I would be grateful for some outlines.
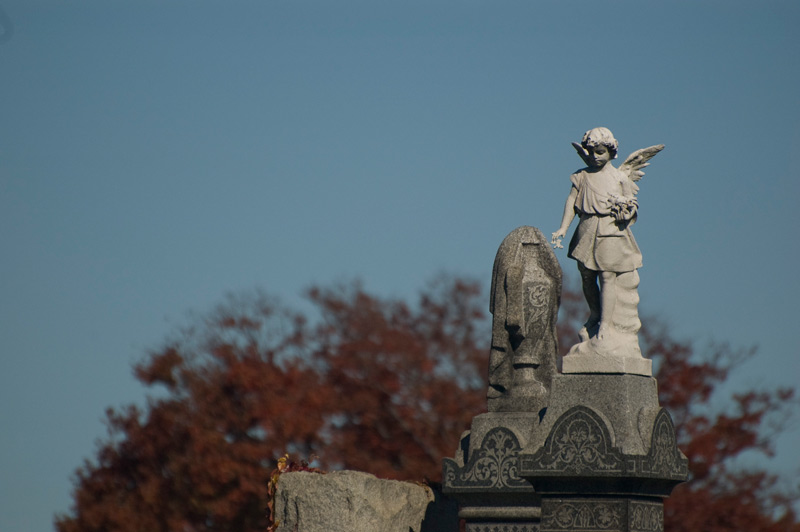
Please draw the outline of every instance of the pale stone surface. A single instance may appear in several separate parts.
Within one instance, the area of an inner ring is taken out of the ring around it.
[[[489,367],[488,408],[490,412],[538,412],[546,406],[551,381],[556,372],[557,345],[556,324],[561,291],[562,275],[559,264],[544,235],[535,227],[523,226],[511,232],[500,245],[494,263],[491,291],[490,310],[493,316],[492,339]]]
[[[618,143],[607,128],[595,128],[585,133],[581,144],[572,143],[587,166],[571,176],[572,187],[567,199],[560,228],[552,234],[551,242],[558,248],[576,214],[580,220],[569,246],[569,257],[577,260],[590,315],[580,334],[580,343],[572,347],[564,361],[562,371],[566,373],[629,373],[652,376],[651,363],[642,358],[638,340],[640,324],[638,313],[638,269],[642,264],[641,254],[631,231],[638,214],[637,185],[649,160],[662,149],[662,144],[633,152],[617,170],[610,162],[617,156]]]
[[[562,365],[562,373],[567,374],[598,373],[609,374],[630,374],[646,376],[652,376],[652,362],[642,357],[623,357],[615,354],[601,355],[591,351],[591,343],[581,343],[573,347],[574,351],[563,358]],[[581,354],[585,350],[588,354]]]
[[[276,532],[421,532],[428,505],[434,500],[434,494],[428,487],[414,483],[380,479],[366,473],[351,471],[341,471],[324,474],[305,472],[284,473],[279,478],[275,500],[276,521],[280,522]]]

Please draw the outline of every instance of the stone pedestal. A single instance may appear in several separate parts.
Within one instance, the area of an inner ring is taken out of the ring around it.
[[[639,277],[638,272],[634,271],[617,274],[615,290],[616,302],[611,320],[611,326],[602,338],[598,336],[599,328],[598,323],[589,330],[584,328],[580,335],[582,341],[572,347],[561,363],[563,374],[601,373],[618,374],[633,374],[652,377],[652,364],[650,360],[643,358],[638,340],[638,335],[641,325],[638,315],[638,293]]]
[[[640,355],[627,357],[614,355],[604,355],[593,352],[584,352],[577,350],[564,357],[562,361],[563,374],[605,373],[643,375],[648,377],[652,375],[652,361],[644,358]],[[578,345],[585,346],[587,350],[591,348],[591,341]]]
[[[540,422],[539,414],[522,412],[480,414],[473,419],[471,430],[464,434],[454,459],[445,458],[443,465],[443,493],[457,500],[460,507],[459,517],[466,521],[466,532],[490,532],[508,530],[518,532],[538,532],[541,512],[539,499],[530,483],[518,475],[519,453],[528,444],[531,433]]]
[[[677,484],[686,480],[688,473],[687,460],[677,448],[673,423],[669,415],[658,403],[655,379],[637,375],[580,375],[560,375],[554,380],[550,406],[538,429],[534,431],[526,448],[520,454],[519,476],[528,479],[541,499],[541,532],[587,531],[638,532],[663,530],[663,501]]]

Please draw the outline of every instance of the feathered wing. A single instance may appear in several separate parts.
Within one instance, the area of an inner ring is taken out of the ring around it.
[[[623,163],[619,166],[619,171],[629,176],[630,179],[635,182],[640,180],[644,174],[643,169],[650,164],[647,162],[664,148],[663,143],[646,148],[638,150],[629,155]]]

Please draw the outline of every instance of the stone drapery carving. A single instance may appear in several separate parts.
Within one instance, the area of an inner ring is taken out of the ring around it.
[[[494,263],[491,290],[490,311],[493,315],[492,336],[489,369],[488,407],[490,412],[509,411],[539,412],[546,405],[552,379],[556,372],[557,340],[555,328],[560,300],[562,276],[560,267],[543,234],[535,227],[523,226],[511,232],[500,245]]]

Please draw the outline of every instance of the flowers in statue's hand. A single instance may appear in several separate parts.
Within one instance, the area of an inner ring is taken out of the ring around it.
[[[638,207],[638,200],[634,197],[620,196],[611,194],[609,198],[611,215],[615,217],[615,218],[618,223],[627,222],[634,216]]]

